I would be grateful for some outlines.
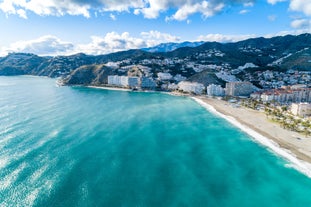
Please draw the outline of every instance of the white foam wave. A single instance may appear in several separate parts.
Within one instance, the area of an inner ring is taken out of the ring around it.
[[[42,167],[37,170],[31,175],[30,179],[32,183],[36,183],[46,171],[48,169],[48,165],[46,165]]]
[[[11,187],[14,182],[15,182],[18,177],[20,173],[26,166],[26,165],[27,164],[23,163],[11,173],[0,179],[0,190],[5,190]]]
[[[266,137],[262,135],[250,128],[244,125],[239,122],[234,118],[230,116],[225,115],[219,112],[212,106],[197,98],[193,97],[192,97],[195,101],[204,107],[209,111],[225,119],[233,125],[237,127],[249,135],[254,138],[254,140],[270,149],[276,154],[284,158],[291,163],[290,165],[286,165],[286,167],[292,167],[304,174],[310,178],[311,178],[311,164],[302,160],[298,159],[293,153],[287,150],[280,147],[277,143]]]
[[[0,170],[6,167],[9,162],[9,158],[7,157],[0,157]]]
[[[27,195],[23,202],[25,206],[33,206],[39,194],[40,190],[40,189],[37,188],[35,189]]]

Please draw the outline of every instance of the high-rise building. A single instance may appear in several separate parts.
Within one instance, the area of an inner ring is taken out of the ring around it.
[[[249,96],[253,91],[254,93],[255,87],[252,83],[248,82],[228,82],[227,84],[226,82],[226,87],[225,92],[226,90],[226,95],[231,96]]]
[[[225,92],[224,87],[223,89],[220,85],[210,84],[211,85],[207,86],[207,95],[210,96],[224,96]]]
[[[141,80],[141,88],[149,89],[153,89],[157,86],[155,82],[152,78],[146,77],[142,77]]]

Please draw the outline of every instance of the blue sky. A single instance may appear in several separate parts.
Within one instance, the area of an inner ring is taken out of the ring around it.
[[[43,55],[68,55],[80,52],[91,54],[104,54],[123,50],[154,46],[160,43],[169,42],[196,41],[208,41],[229,42],[242,40],[247,38],[263,36],[268,37],[289,34],[297,34],[309,32],[311,27],[311,0],[177,0],[92,0],[0,0],[0,55],[3,56],[10,52],[28,52]]]

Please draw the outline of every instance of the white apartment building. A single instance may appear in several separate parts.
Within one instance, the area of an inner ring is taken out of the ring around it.
[[[133,88],[134,87],[138,87],[139,85],[139,79],[138,77],[134,77],[122,76],[112,75],[114,76],[108,76],[108,85],[110,85],[122,87],[129,87]]]
[[[108,85],[122,86],[121,85],[121,76],[113,75],[112,76],[108,76]]]
[[[309,103],[293,103],[291,107],[291,111],[294,115],[303,116],[301,117],[311,116],[311,104]]]
[[[211,85],[207,86],[207,95],[210,96],[224,96],[225,92],[224,87],[223,89],[220,85],[210,84]]]
[[[202,94],[205,88],[204,85],[196,82],[181,81],[178,85],[179,90],[181,90],[188,93],[201,94]]]
[[[311,101],[311,88],[299,88],[291,89],[293,88],[288,89],[282,88],[280,89],[275,89],[254,94],[252,94],[252,97],[256,97],[257,99],[261,99],[262,101],[267,102],[275,101],[281,103],[295,103],[306,102],[310,103]]]
[[[249,82],[230,82],[226,83],[226,95],[233,96],[249,96],[253,91],[254,93],[255,88],[253,84]]]

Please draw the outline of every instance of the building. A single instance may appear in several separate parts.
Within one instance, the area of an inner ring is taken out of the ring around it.
[[[210,84],[211,85],[207,86],[207,95],[210,96],[224,96],[225,94],[225,92],[224,87],[223,89],[220,85]]]
[[[138,77],[134,77],[122,76],[112,75],[114,76],[108,76],[108,85],[116,86],[121,87],[128,87],[132,88],[140,86],[139,85],[139,79]]]
[[[183,91],[184,92],[198,94],[202,94],[205,88],[204,85],[196,82],[181,81],[178,85],[179,90]]]
[[[270,102],[274,101],[280,103],[297,103],[304,102],[311,103],[311,88],[306,88],[288,87],[276,89],[259,92],[251,94],[251,97],[258,99],[256,100],[261,100],[264,102]]]
[[[128,87],[132,88],[139,87],[139,83],[140,81],[139,77],[128,77],[127,84]]]
[[[108,76],[108,85],[121,86],[121,77],[116,75],[111,75],[113,76]]]
[[[294,115],[303,116],[301,117],[311,116],[311,104],[309,103],[293,103],[291,107],[291,111]]]
[[[248,82],[230,82],[226,83],[226,90],[225,88],[226,95],[231,96],[248,96],[253,92],[255,91],[255,87],[252,83]]]
[[[169,73],[163,73],[161,72],[156,75],[158,75],[158,79],[161,81],[171,80],[172,79],[172,75]]]
[[[129,86],[128,85],[128,77],[126,76],[119,76],[120,78],[120,86],[125,87]]]
[[[141,80],[141,88],[146,89],[153,89],[157,86],[155,82],[152,78],[146,77],[142,77]]]

